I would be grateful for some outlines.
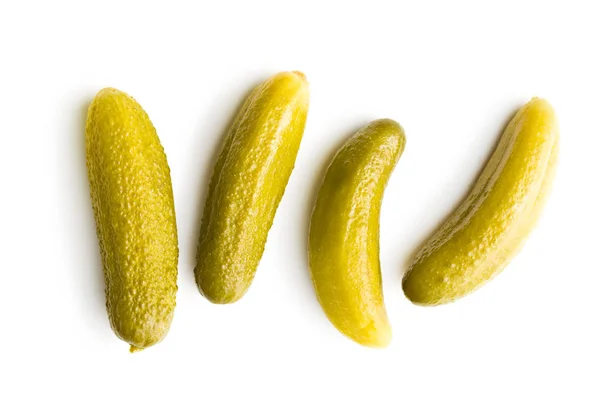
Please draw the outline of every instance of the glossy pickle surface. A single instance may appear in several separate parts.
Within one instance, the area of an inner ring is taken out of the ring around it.
[[[195,270],[196,282],[202,294],[213,303],[231,303],[240,299],[250,286],[263,253],[269,230],[293,168],[305,127],[309,103],[308,81],[301,72],[283,72],[273,76],[254,89],[238,114],[229,132],[214,168],[205,205],[197,253],[197,264]]]
[[[422,305],[437,305],[451,302],[476,290],[502,271],[522,246],[538,220],[551,186],[558,157],[559,139],[558,126],[554,111],[548,102],[539,98],[534,98],[517,112],[506,128],[495,150],[466,199],[433,235],[418,253],[404,277],[403,288],[406,295],[412,302]]]
[[[360,344],[372,347],[386,347],[391,339],[391,330],[384,304],[379,256],[379,227],[380,209],[386,183],[405,147],[404,131],[397,122],[387,119],[374,121],[364,127],[345,143],[335,156],[327,170],[319,191],[310,224],[309,243],[310,273],[317,297],[328,318],[339,331]]]

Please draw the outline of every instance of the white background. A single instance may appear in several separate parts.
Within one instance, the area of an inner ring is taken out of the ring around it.
[[[349,1],[162,1],[0,1],[0,268],[0,398],[128,399],[341,399],[600,399],[599,258],[600,30],[598,2],[505,1],[366,1],[355,4]],[[170,333],[161,344],[134,355],[110,330],[104,305],[103,281],[84,161],[84,122],[88,104],[99,89],[113,85],[135,97],[150,115],[165,148],[172,171],[180,245],[178,304]],[[476,293],[451,305],[434,308],[415,307],[402,295],[401,276],[414,251],[465,195],[511,115],[533,96],[546,97],[554,106],[561,122],[561,158],[553,193],[540,225],[516,260],[495,280]],[[254,284],[239,304],[213,306],[198,293],[193,277],[197,232],[208,181],[219,144],[241,101],[256,84],[278,71],[303,70],[311,83],[311,103],[308,122],[296,165],[273,226]],[[396,119],[404,126],[409,142],[389,183],[382,209],[381,254],[385,298],[394,331],[393,345],[384,350],[363,349],[333,329],[316,301],[307,272],[306,241],[309,216],[324,168],[339,145],[362,125],[381,116]]]

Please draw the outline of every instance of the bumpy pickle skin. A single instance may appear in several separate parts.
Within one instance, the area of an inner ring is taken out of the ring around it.
[[[309,91],[307,79],[302,73],[294,71],[276,74],[254,89],[238,114],[229,132],[214,168],[204,209],[197,252],[196,279],[199,290],[209,301],[219,304],[233,303],[241,298],[251,285],[264,250],[266,240],[278,206],[294,166],[304,130],[309,106]]]
[[[559,134],[558,125],[554,111],[548,102],[539,98],[534,98],[518,111],[505,130],[497,147],[467,198],[427,242],[414,259],[403,279],[403,289],[408,299],[418,305],[433,306],[452,302],[473,292],[500,273],[523,246],[527,237],[536,225],[550,191],[558,158],[559,144]]]
[[[159,342],[166,336],[172,320],[176,301],[177,280],[178,244],[170,171],[165,154],[155,130],[147,114],[136,101],[125,93],[111,88],[105,88],[98,93],[89,107],[86,125],[86,157],[92,202],[103,264],[106,292],[106,305],[111,326],[117,336],[131,345],[130,352],[142,350]]]
[[[342,146],[333,159],[321,184],[311,219],[309,238],[309,254],[310,274],[319,303],[332,324],[342,333],[359,344],[370,347],[386,347],[391,341],[391,329],[384,304],[379,256],[379,223],[381,203],[387,182],[405,147],[405,133],[398,123],[389,119],[375,120],[360,130]]]

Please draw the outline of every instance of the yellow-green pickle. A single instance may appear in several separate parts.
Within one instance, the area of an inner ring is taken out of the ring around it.
[[[176,300],[177,280],[178,244],[170,171],[165,154],[155,130],[148,116],[139,104],[127,94],[112,88],[105,88],[98,93],[89,108],[86,126],[86,156],[92,201],[104,270],[107,309],[111,326],[118,337],[130,344],[130,351],[142,350],[162,340],[168,332],[173,316]]]
[[[523,245],[528,235],[535,226],[545,203],[554,175],[559,146],[559,134],[555,114],[549,102],[535,97],[516,114],[505,130],[495,151],[466,199],[417,254],[403,280],[403,288],[406,295],[413,303],[432,306],[451,302],[473,292],[501,272]]]
[[[379,224],[381,203],[387,182],[405,147],[405,135],[400,125],[393,120],[383,119],[371,123],[359,131],[342,146],[328,168],[318,194],[310,225],[309,242],[309,255],[310,273],[319,302],[330,321],[339,331],[360,344],[372,347],[386,347],[391,339],[391,330],[383,299],[379,254]]]
[[[263,253],[269,230],[293,168],[304,130],[309,104],[308,82],[301,72],[283,72],[273,76],[254,89],[238,114],[229,132],[214,168],[205,205],[197,253],[196,281],[200,291],[212,303],[232,303],[241,298],[250,286]]]

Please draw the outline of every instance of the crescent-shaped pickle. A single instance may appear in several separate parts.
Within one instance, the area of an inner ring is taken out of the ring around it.
[[[404,131],[398,123],[389,119],[375,120],[360,130],[342,146],[333,159],[320,186],[310,224],[309,243],[310,274],[318,299],[327,317],[338,330],[353,340],[363,345],[373,347],[386,347],[391,339],[391,329],[384,304],[379,256],[379,227],[380,209],[385,187],[392,172],[404,149],[405,143]]]
[[[554,111],[548,101],[535,97],[517,113],[506,128],[494,152],[467,198],[431,238],[418,253],[404,277],[403,286],[405,294],[413,303],[432,306],[451,302],[476,290],[501,272],[520,249],[539,218],[551,185],[558,155],[559,141],[558,126]]]

